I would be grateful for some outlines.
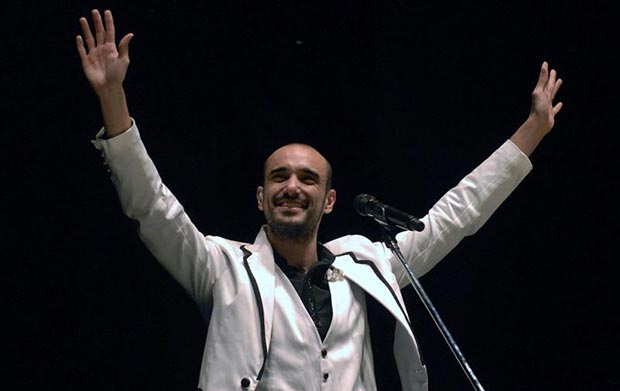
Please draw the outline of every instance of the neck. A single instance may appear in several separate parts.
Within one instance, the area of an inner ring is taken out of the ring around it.
[[[315,232],[311,237],[298,239],[284,238],[276,235],[268,227],[266,231],[269,242],[272,246],[280,255],[286,259],[288,264],[301,269],[306,273],[312,265],[317,262],[318,257],[317,250],[317,236]]]

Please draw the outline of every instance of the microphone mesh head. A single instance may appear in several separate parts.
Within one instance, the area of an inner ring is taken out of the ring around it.
[[[372,196],[367,194],[360,194],[355,197],[354,202],[354,207],[357,212],[363,216],[367,216],[369,215],[367,207],[368,203],[376,199]]]

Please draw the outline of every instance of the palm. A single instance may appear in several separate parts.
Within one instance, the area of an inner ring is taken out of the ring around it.
[[[80,23],[84,34],[85,46],[82,37],[78,36],[77,41],[78,51],[81,57],[83,69],[87,78],[97,93],[108,87],[119,85],[122,83],[129,65],[128,45],[133,35],[128,33],[120,42],[117,49],[115,42],[115,36],[114,25],[111,13],[106,10],[105,17],[105,28],[98,11],[93,11],[93,21],[95,29],[95,37],[91,32],[89,25],[85,18],[80,18]]]
[[[111,82],[123,82],[129,63],[118,59],[118,51],[115,45],[110,43],[106,43],[89,52],[87,58],[82,63],[83,68],[87,78],[92,85],[96,88]]]

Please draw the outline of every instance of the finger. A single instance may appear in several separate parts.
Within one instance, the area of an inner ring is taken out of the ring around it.
[[[80,23],[84,36],[88,50],[92,50],[95,46],[95,42],[87,20],[87,19],[83,17],[81,18],[80,19]]]
[[[87,54],[82,37],[78,35],[76,38],[76,43],[78,52],[81,59],[83,61],[87,58]]]
[[[95,30],[95,34],[96,42],[97,45],[101,45],[105,43],[104,40],[104,29],[102,20],[101,15],[98,10],[96,10],[96,9],[92,11],[93,22]]]
[[[544,88],[548,78],[548,66],[547,61],[543,62],[536,87],[537,88]]]
[[[558,114],[562,108],[564,103],[560,102],[554,106],[553,109],[553,114],[554,116]]]
[[[554,99],[558,91],[562,85],[563,84],[563,80],[562,79],[558,79],[553,87],[553,88],[551,92],[551,99]]]
[[[552,90],[556,80],[557,74],[558,73],[554,70],[556,69],[551,69],[549,79],[546,85],[546,88]]]
[[[115,30],[113,18],[112,14],[110,10],[106,10],[105,12],[104,10],[105,32],[105,42],[108,43],[115,43]]]
[[[129,54],[128,55],[129,48],[129,44],[134,35],[131,33],[129,33],[122,38],[119,44],[119,58],[125,59],[126,57],[128,60]]]

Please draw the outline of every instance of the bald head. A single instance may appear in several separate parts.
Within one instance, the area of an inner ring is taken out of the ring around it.
[[[268,177],[272,172],[288,165],[292,162],[296,162],[303,165],[307,170],[315,171],[318,175],[321,181],[325,183],[326,191],[331,189],[332,181],[332,168],[330,163],[323,155],[310,145],[299,143],[292,143],[283,146],[275,150],[265,161],[263,171],[264,179]]]

